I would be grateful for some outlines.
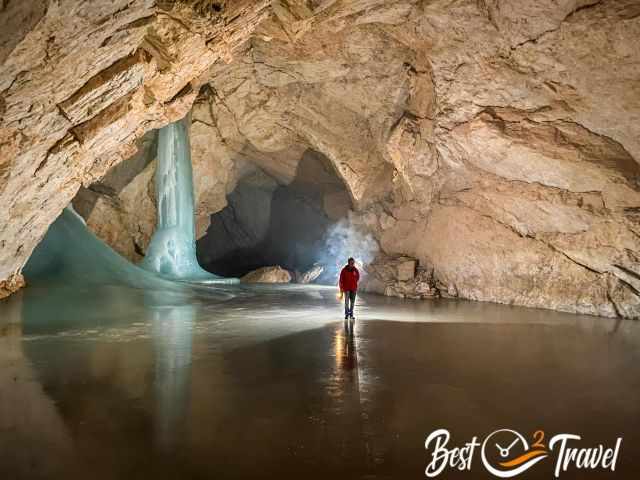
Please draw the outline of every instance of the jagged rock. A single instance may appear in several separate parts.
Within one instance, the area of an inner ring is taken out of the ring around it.
[[[370,292],[379,293],[388,296],[419,299],[424,298],[435,298],[441,296],[436,284],[433,268],[420,267],[416,259],[407,257],[390,258],[380,255],[372,264],[367,266],[367,270],[362,282],[362,290]]]
[[[241,282],[246,283],[289,283],[291,280],[291,274],[286,270],[278,266],[268,266],[266,267],[262,267],[247,274],[241,278]]]
[[[117,0],[109,2],[87,2],[71,0],[62,4],[54,2],[42,9],[41,2],[10,2],[11,8],[1,10],[0,71],[0,202],[3,206],[0,216],[0,281],[16,277],[48,226],[72,199],[81,185],[88,186],[102,177],[109,168],[135,153],[134,142],[146,132],[180,118],[188,112],[200,88],[200,76],[220,58],[229,59],[267,13],[267,2],[243,1],[231,2],[213,18],[205,18],[182,2],[161,5],[143,0]],[[12,7],[24,3],[19,13]]]
[[[324,271],[324,266],[320,264],[315,264],[308,270],[304,272],[300,273],[301,272],[296,272],[295,279],[297,283],[303,284],[307,284],[312,282],[316,280]]]
[[[21,288],[25,286],[24,277],[20,274],[15,274],[6,279],[7,280],[0,281],[0,299],[8,296]]]

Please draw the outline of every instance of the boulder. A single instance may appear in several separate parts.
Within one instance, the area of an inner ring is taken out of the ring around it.
[[[320,264],[314,264],[310,269],[304,272],[300,273],[301,272],[296,272],[296,283],[305,284],[311,283],[317,279],[322,274],[324,270],[324,266]]]
[[[291,280],[291,276],[289,272],[279,266],[266,266],[248,273],[241,278],[241,283],[289,283]]]
[[[400,281],[408,281],[414,279],[416,271],[417,262],[415,259],[405,258],[401,258],[396,265],[397,279]]]
[[[364,291],[397,297],[418,299],[427,298],[436,298],[440,296],[440,292],[437,286],[433,268],[421,267],[415,258],[405,257],[386,257],[381,255],[371,264],[367,266],[366,274],[361,283]]]

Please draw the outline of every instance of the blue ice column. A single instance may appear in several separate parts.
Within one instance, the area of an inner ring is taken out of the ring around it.
[[[237,283],[237,279],[219,277],[206,271],[200,267],[196,258],[193,184],[189,137],[186,118],[163,127],[159,132],[158,145],[158,155],[155,179],[157,202],[157,228],[152,238],[145,257],[140,265],[145,269],[156,272],[165,277],[176,280],[212,283]]]

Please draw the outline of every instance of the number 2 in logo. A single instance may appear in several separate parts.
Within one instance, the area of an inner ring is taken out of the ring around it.
[[[534,442],[531,446],[531,449],[535,449],[537,448],[541,449],[546,450],[546,446],[543,442],[544,438],[545,435],[543,430],[538,430],[533,433],[533,438]]]
[[[537,430],[532,434],[533,442],[530,448],[524,436],[513,430],[507,429],[500,429],[492,433],[485,438],[481,448],[481,458],[486,469],[493,475],[500,478],[511,478],[527,470],[540,461],[547,457],[548,453],[544,441],[545,434],[543,430]]]

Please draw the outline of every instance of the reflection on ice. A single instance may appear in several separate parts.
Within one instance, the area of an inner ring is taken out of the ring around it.
[[[20,320],[20,303],[14,302],[0,310],[0,479],[62,478],[68,473],[67,469],[72,462],[74,452],[72,438],[54,403],[38,381],[37,374],[30,360],[26,357],[22,343],[22,324]],[[48,455],[41,455],[44,450]]]
[[[640,389],[634,367],[639,361],[640,323],[470,302],[443,301],[419,302],[360,295],[355,328],[345,328],[334,289],[310,286],[229,286],[220,288],[234,298],[225,302],[189,291],[167,296],[167,291],[91,285],[56,288],[40,281],[0,304],[0,361],[0,395],[0,424],[14,430],[0,430],[0,472],[7,478],[19,478],[25,461],[18,454],[55,466],[60,459],[71,462],[79,474],[74,477],[49,468],[47,478],[85,478],[99,471],[103,478],[120,478],[123,472],[136,471],[143,478],[264,478],[300,476],[306,478],[410,478],[424,472],[424,437],[431,429],[446,426],[460,438],[484,434],[504,425],[527,431],[536,428],[580,433],[593,444],[624,436],[625,459],[638,458]],[[621,462],[615,478],[638,478],[629,474],[629,463]],[[38,443],[41,437],[60,448]],[[551,478],[543,471],[533,478]]]
[[[155,370],[154,387],[156,399],[156,409],[154,415],[156,434],[156,440],[160,448],[168,452],[179,442],[184,438],[185,419],[188,415],[191,374],[193,324],[195,316],[195,308],[192,304],[183,306],[154,308],[151,313],[152,322],[151,329],[154,347],[155,363]]]

